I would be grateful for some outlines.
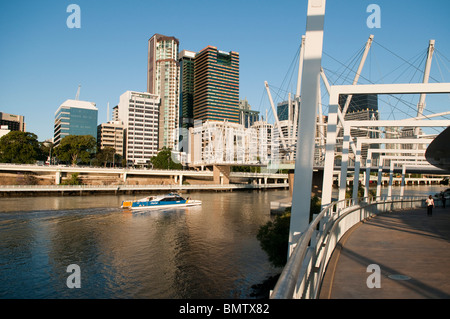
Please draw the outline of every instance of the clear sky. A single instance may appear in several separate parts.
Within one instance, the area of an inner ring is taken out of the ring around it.
[[[40,141],[53,137],[54,112],[65,99],[74,99],[79,85],[81,85],[80,99],[95,102],[99,110],[99,124],[107,121],[107,102],[111,108],[118,104],[120,95],[127,90],[146,91],[147,52],[148,40],[155,33],[178,37],[181,50],[199,51],[208,45],[212,45],[223,51],[236,51],[240,53],[240,98],[246,97],[254,110],[259,110],[263,115],[270,106],[264,87],[264,80],[269,82],[276,103],[287,97],[287,91],[295,92],[297,66],[296,62],[301,36],[305,32],[307,0],[280,0],[276,1],[258,0],[171,0],[167,1],[139,0],[120,1],[78,0],[5,1],[0,0],[0,112],[24,115],[28,131],[36,133]],[[430,82],[450,82],[450,1],[440,0],[328,0],[325,18],[324,53],[322,64],[332,84],[349,84],[355,76],[343,65],[356,70],[360,52],[370,34],[374,35],[374,42],[364,68],[360,83],[421,82],[426,50],[430,39],[436,40],[436,51],[432,65]],[[406,109],[412,117],[411,105],[417,104],[418,97],[409,97],[409,106],[392,102],[393,106],[380,106],[380,114],[385,118],[397,119],[406,116],[400,108]],[[71,2],[81,7],[81,28],[68,29],[66,21],[71,13],[65,11]],[[365,22],[371,13],[365,12],[369,4],[378,4],[381,10],[381,27],[370,29]],[[450,97],[446,95],[436,102],[427,97],[427,110],[437,113],[450,110]]]

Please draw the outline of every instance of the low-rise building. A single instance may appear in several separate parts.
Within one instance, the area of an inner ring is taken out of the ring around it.
[[[124,140],[125,136],[124,131],[124,124],[120,121],[112,121],[98,125],[97,136],[97,142],[100,149],[108,147],[114,148],[117,154],[124,157]]]

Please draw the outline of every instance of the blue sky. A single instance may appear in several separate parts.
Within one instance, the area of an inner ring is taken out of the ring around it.
[[[270,106],[264,87],[264,80],[269,82],[276,103],[286,98],[288,90],[295,91],[297,66],[296,61],[301,35],[305,33],[307,1],[281,0],[276,1],[236,0],[219,1],[215,0],[167,1],[140,0],[118,1],[80,0],[0,1],[0,112],[24,115],[28,130],[38,135],[39,141],[53,137],[54,112],[63,101],[75,98],[79,83],[81,87],[80,99],[95,102],[99,110],[99,123],[106,122],[108,101],[111,109],[118,103],[120,95],[127,90],[146,91],[147,41],[153,34],[158,33],[177,37],[180,41],[180,49],[198,51],[210,44],[224,51],[236,51],[240,53],[240,98],[247,98],[252,107],[264,114]],[[354,75],[342,65],[356,69],[355,61],[359,61],[358,53],[372,33],[375,41],[365,65],[360,83],[420,82],[425,54],[430,39],[436,39],[436,51],[432,66],[430,82],[450,82],[450,21],[448,17],[450,2],[441,0],[416,1],[408,0],[328,0],[325,18],[324,53],[322,64],[331,82],[337,84],[350,83]],[[380,106],[380,114],[385,118],[398,119],[406,116],[404,109],[413,115],[411,107],[419,98],[412,96],[407,100],[410,105]],[[69,29],[66,24],[67,6],[73,2],[81,7],[81,29]],[[427,110],[437,113],[450,110],[450,96],[427,97]],[[369,15],[365,10],[372,3],[381,6],[381,29],[368,29],[366,22]]]

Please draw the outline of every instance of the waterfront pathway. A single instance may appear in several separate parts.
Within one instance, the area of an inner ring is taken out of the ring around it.
[[[320,299],[433,299],[450,298],[450,209],[447,204],[447,208],[435,207],[431,217],[427,216],[426,208],[382,214],[357,225],[345,234],[333,254],[326,272],[320,295]],[[366,268],[374,263],[380,267],[380,288],[368,288],[367,279],[373,284],[374,272]]]

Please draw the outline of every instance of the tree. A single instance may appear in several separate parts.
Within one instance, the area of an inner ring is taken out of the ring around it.
[[[114,161],[115,157],[116,150],[114,148],[110,147],[104,147],[98,151],[95,157],[97,160],[99,165],[104,165],[104,167],[106,167],[108,163],[112,163]]]
[[[82,185],[82,182],[79,176],[79,174],[77,171],[76,173],[72,173],[70,178],[65,181],[60,184],[62,185]]]
[[[289,234],[290,222],[290,211],[275,217],[274,221],[270,221],[260,227],[257,235],[257,239],[259,240],[261,248],[267,253],[269,261],[272,265],[276,267],[280,267],[284,266],[287,260],[288,238]]]
[[[29,164],[35,163],[38,160],[44,160],[45,156],[42,152],[37,137],[34,133],[18,131],[12,131],[0,138],[0,162],[6,163]]]
[[[89,163],[91,157],[96,151],[96,142],[95,138],[91,135],[70,135],[63,138],[58,146],[54,150],[55,155],[59,158],[60,161],[69,162],[73,165],[75,165],[79,162],[85,163]]]
[[[182,164],[174,162],[171,157],[171,149],[166,147],[163,147],[156,156],[152,157],[150,160],[153,166],[153,168],[160,169],[182,169]]]
[[[269,261],[274,267],[281,267],[285,265],[287,261],[288,246],[290,226],[291,209],[287,208],[284,214],[275,217],[274,221],[270,221],[260,227],[257,236],[257,238],[260,243],[261,248],[267,253]],[[311,198],[310,216],[308,220],[312,221],[313,215],[320,213],[321,202],[317,195]]]

